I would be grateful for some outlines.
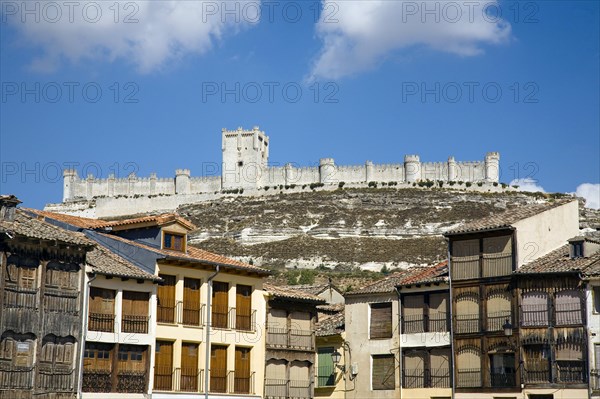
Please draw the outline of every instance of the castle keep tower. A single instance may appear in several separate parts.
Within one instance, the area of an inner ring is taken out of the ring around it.
[[[500,172],[499,167],[499,160],[500,156],[498,152],[487,152],[485,159],[485,180],[488,182],[499,182],[499,176]]]
[[[257,188],[260,184],[261,178],[266,169],[268,162],[269,146],[269,139],[267,135],[256,126],[251,130],[245,130],[240,127],[236,130],[230,131],[226,129],[222,129],[222,189],[243,188]]]

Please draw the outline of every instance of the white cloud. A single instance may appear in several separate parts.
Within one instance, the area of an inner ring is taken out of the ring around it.
[[[538,181],[528,177],[529,178],[514,179],[508,184],[512,186],[517,185],[519,186],[519,190],[529,192],[540,192],[544,193],[546,192],[544,188],[538,184]]]
[[[585,198],[586,202],[586,207],[594,209],[600,209],[600,184],[584,183],[578,186],[575,194],[579,197]]]
[[[255,21],[247,18],[240,6],[228,1],[168,1],[50,2],[58,5],[58,15],[56,8],[46,7],[45,2],[31,2],[28,8],[34,12],[28,15],[23,9],[27,2],[15,2],[20,8],[16,10],[3,8],[3,19],[20,31],[22,41],[41,49],[42,54],[31,61],[30,68],[37,71],[50,72],[56,69],[66,60],[73,63],[88,60],[96,62],[122,60],[135,66],[138,71],[146,73],[162,68],[190,54],[202,54],[210,50],[217,41],[227,34],[235,34],[243,27],[251,25]],[[231,10],[237,8],[237,15],[224,13],[226,6]]]
[[[323,41],[323,47],[313,66],[311,78],[330,78],[335,79],[369,70],[385,59],[387,55],[397,50],[421,45],[437,51],[452,53],[461,56],[473,56],[483,52],[482,44],[497,44],[505,42],[510,38],[511,28],[507,22],[497,17],[500,7],[495,0],[480,2],[458,2],[447,0],[430,1],[432,2],[373,0],[342,1],[334,0],[323,0],[323,11],[317,25],[317,34]],[[508,10],[502,10],[506,16]]]

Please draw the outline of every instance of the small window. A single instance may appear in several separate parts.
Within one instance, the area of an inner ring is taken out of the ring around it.
[[[391,301],[386,303],[377,303],[371,304],[370,331],[370,338],[373,339],[392,338],[392,305]]]
[[[595,286],[597,287],[593,287],[593,297],[594,309],[593,307],[594,313],[600,313],[600,286]]]
[[[372,360],[372,390],[395,390],[395,360],[394,355],[373,355]]]
[[[573,258],[578,258],[583,257],[583,242],[575,242],[571,245],[573,245]]]
[[[185,236],[181,234],[168,233],[164,233],[163,244],[163,249],[169,249],[179,251],[185,251]]]
[[[239,167],[242,167],[243,165],[243,161],[239,161],[238,164]]]

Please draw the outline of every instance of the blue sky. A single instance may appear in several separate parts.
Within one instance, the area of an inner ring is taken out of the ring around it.
[[[332,157],[340,164],[401,162],[405,154],[419,154],[424,161],[445,161],[451,154],[459,160],[482,160],[487,151],[501,152],[501,181],[528,178],[547,191],[573,192],[583,183],[593,184],[580,192],[597,202],[600,177],[600,84],[599,3],[595,1],[565,1],[476,3],[470,11],[464,2],[428,2],[429,10],[421,2],[377,1],[233,2],[166,1],[140,2],[78,2],[73,10],[31,1],[31,9],[23,10],[20,2],[2,1],[0,46],[2,91],[0,121],[1,192],[18,194],[26,206],[39,207],[62,198],[61,166],[76,165],[80,175],[90,172],[105,178],[111,172],[123,177],[133,170],[142,177],[156,171],[159,176],[172,177],[176,168],[189,167],[196,176],[220,161],[221,128],[260,126],[271,138],[270,162],[314,165],[321,157]]]

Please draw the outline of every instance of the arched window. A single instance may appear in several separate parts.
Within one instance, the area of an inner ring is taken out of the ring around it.
[[[547,293],[534,291],[535,292],[530,292],[524,293],[522,297],[521,312],[522,313],[521,322],[523,326],[547,326],[549,321],[549,297]]]
[[[487,331],[499,331],[503,329],[503,325],[508,319],[512,324],[511,309],[511,302],[510,293],[504,289],[496,289],[496,290],[489,292],[487,298]]]
[[[31,368],[33,365],[36,337],[32,334],[21,334],[10,331],[6,331],[0,338],[0,362],[23,368]]]
[[[459,348],[457,352],[456,366],[457,372],[457,383],[458,387],[481,387],[481,351],[479,347],[468,345]]]
[[[456,300],[455,311],[456,328],[455,332],[460,333],[472,333],[479,332],[479,310],[480,306],[479,301],[480,301],[479,296],[476,292],[465,292],[458,295]]]

